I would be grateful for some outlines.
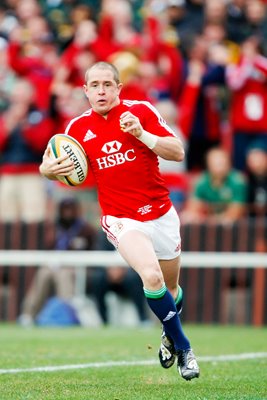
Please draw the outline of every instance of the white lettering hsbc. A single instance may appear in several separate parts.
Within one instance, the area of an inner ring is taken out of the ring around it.
[[[126,161],[131,162],[135,160],[137,158],[134,154],[134,149],[130,149],[123,153],[119,152],[114,154],[111,154],[107,156],[96,159],[97,162],[100,170],[112,167],[125,163]]]

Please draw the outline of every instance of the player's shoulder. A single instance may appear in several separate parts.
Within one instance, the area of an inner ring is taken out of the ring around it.
[[[148,101],[136,100],[130,100],[124,99],[123,98],[122,103],[126,108],[133,110],[137,109],[144,110],[151,109],[149,110],[154,111],[156,110],[154,106]]]
[[[74,126],[81,125],[86,122],[87,122],[88,118],[90,118],[92,114],[92,108],[91,108],[86,111],[78,116],[71,119],[67,126],[65,130],[65,133],[68,134],[72,128]]]

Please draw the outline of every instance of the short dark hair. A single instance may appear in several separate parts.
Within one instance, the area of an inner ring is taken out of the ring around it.
[[[119,72],[117,68],[112,64],[108,62],[100,61],[96,63],[88,69],[87,70],[85,74],[85,82],[87,82],[89,73],[91,70],[96,68],[103,69],[108,69],[112,71],[114,76],[114,79],[118,85],[120,83]]]

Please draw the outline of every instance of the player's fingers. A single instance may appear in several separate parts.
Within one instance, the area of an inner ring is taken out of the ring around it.
[[[135,132],[133,131],[138,130],[138,126],[135,124],[131,124],[133,125],[129,125],[125,126],[124,131],[125,132]]]
[[[130,124],[134,122],[139,122],[139,118],[134,115],[133,114],[129,112],[124,112],[126,113],[121,114],[120,119],[120,123],[121,125],[125,125]]]
[[[60,171],[56,173],[58,174],[56,175],[63,176],[68,176],[72,174],[73,170],[74,169],[69,170],[68,168],[65,168]]]
[[[72,162],[71,163],[57,164],[51,167],[51,172],[56,175],[70,175],[74,169],[74,166]]]
[[[140,119],[134,115],[130,113],[120,118],[121,121],[126,122],[136,121]]]
[[[130,122],[124,126],[124,131],[127,132],[132,132],[136,130],[138,131],[142,130],[142,127],[140,123],[138,122],[140,121],[132,121],[134,122]]]
[[[133,115],[128,111],[125,112],[120,115],[120,119],[122,119],[128,116],[129,115]]]
[[[70,162],[72,162],[67,154],[64,155],[60,157],[56,158],[56,162],[59,163],[66,162],[64,161],[70,160]]]

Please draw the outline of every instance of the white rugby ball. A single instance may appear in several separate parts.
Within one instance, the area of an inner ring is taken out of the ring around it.
[[[85,152],[83,148],[77,140],[70,136],[65,134],[56,134],[49,140],[48,145],[50,149],[50,156],[54,159],[63,156],[67,154],[74,164],[75,168],[71,175],[67,176],[57,176],[58,180],[65,184],[69,186],[76,186],[82,184],[85,180],[87,176],[88,172],[88,160]]]

